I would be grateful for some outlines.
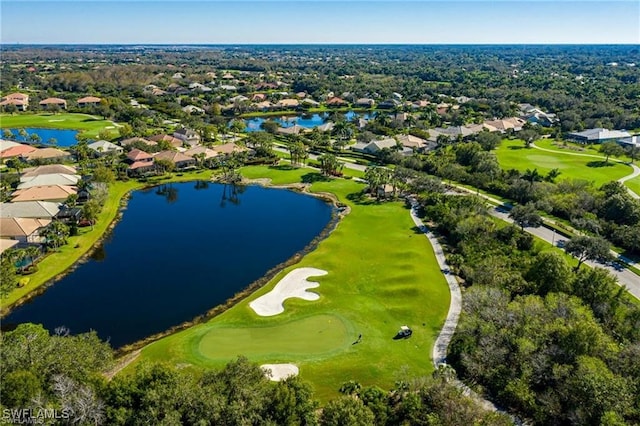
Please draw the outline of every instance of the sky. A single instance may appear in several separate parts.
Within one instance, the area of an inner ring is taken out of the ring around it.
[[[464,1],[394,0],[378,1],[356,0],[295,0],[285,1],[263,0],[200,0],[192,1],[146,0],[131,1],[121,0],[104,1],[86,0],[0,0],[0,43],[41,44],[640,44],[640,0],[601,1],[567,0],[470,0]]]

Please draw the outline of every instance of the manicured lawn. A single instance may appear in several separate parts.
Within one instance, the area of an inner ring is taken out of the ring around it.
[[[535,145],[539,147],[556,151],[562,153],[573,153],[603,156],[599,151],[599,144],[585,145],[579,144],[567,141],[559,141],[552,139],[541,139],[536,141],[535,140]],[[618,159],[623,161],[627,161],[630,159],[624,155],[620,157],[612,156],[611,159]]]
[[[640,176],[639,176],[625,182],[625,185],[635,192],[635,193],[640,195]]]
[[[20,299],[57,276],[63,273],[94,246],[103,235],[111,223],[116,217],[120,208],[120,201],[124,195],[133,190],[149,184],[166,182],[170,180],[174,182],[200,179],[210,180],[212,171],[198,171],[164,178],[159,178],[144,184],[134,180],[126,182],[116,182],[109,187],[109,195],[93,229],[89,227],[79,228],[79,235],[68,237],[68,243],[56,251],[48,255],[37,263],[38,271],[31,275],[22,278],[27,284],[14,290],[5,298],[0,299],[0,309],[3,313],[10,306]]]
[[[80,130],[89,137],[95,138],[103,130],[108,130],[113,136],[118,136],[118,126],[111,121],[101,119],[100,117],[86,114],[67,113],[53,114],[49,113],[39,114],[27,114],[10,115],[6,114],[0,114],[0,128],[44,128],[67,129],[73,129]]]
[[[518,140],[504,140],[499,148],[495,150],[499,163],[503,169],[516,169],[520,171],[537,168],[542,175],[555,168],[559,169],[561,173],[559,180],[570,178],[591,181],[597,186],[601,185],[609,181],[616,180],[633,172],[630,166],[610,161],[608,165],[604,166],[604,161],[594,158],[547,152],[532,148],[524,148],[523,142]]]
[[[166,361],[178,365],[190,365],[195,369],[220,367],[241,353],[257,363],[293,362],[299,366],[301,377],[313,384],[318,397],[323,400],[336,396],[340,385],[349,380],[389,388],[399,379],[427,375],[433,370],[430,358],[433,343],[445,319],[449,304],[449,291],[427,239],[414,231],[414,225],[403,202],[379,203],[358,198],[363,185],[352,180],[338,179],[325,180],[312,170],[306,169],[269,168],[260,166],[242,168],[243,176],[250,178],[271,178],[275,184],[299,182],[303,179],[313,182],[312,191],[333,192],[352,210],[320,245],[298,263],[282,271],[270,283],[222,314],[206,322],[162,339],[145,347],[138,360]],[[259,317],[249,306],[250,301],[267,292],[290,270],[305,266],[328,270],[327,275],[310,279],[321,284],[312,290],[321,296],[317,301],[287,299],[284,313],[271,317]],[[406,324],[413,328],[414,335],[408,340],[392,340],[399,327]],[[353,344],[360,333],[363,337],[361,343]]]

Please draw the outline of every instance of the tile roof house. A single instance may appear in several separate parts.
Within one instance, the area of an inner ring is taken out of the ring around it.
[[[333,97],[330,98],[326,101],[326,105],[332,107],[340,107],[348,105],[348,102],[339,97]]]
[[[96,97],[92,96],[86,96],[88,97],[84,97],[77,100],[78,107],[82,107],[95,106],[99,105],[101,101],[101,98]]]
[[[18,185],[16,189],[25,189],[39,186],[62,185],[73,186],[77,184],[80,179],[80,175],[56,174],[49,174],[45,175],[42,175],[30,178],[27,178]]]
[[[392,138],[387,138],[380,140],[375,140],[368,143],[358,143],[354,145],[351,149],[355,151],[361,152],[369,154],[375,154],[385,148],[390,149],[398,147],[398,142]]]
[[[47,98],[38,103],[41,107],[45,107],[47,108],[53,105],[57,105],[59,107],[63,109],[67,109],[67,101],[63,99],[51,97],[52,98]]]
[[[182,147],[183,143],[184,142],[180,139],[170,135],[164,134],[160,134],[149,137],[149,140],[156,142],[156,143],[162,141],[167,142],[172,146],[176,148]]]
[[[1,139],[0,140],[0,152],[4,151],[4,150],[14,146],[22,145],[20,143],[12,141]]]
[[[122,147],[105,140],[99,140],[88,145],[88,148],[92,150],[101,155],[113,152],[113,153],[120,154],[124,151]]]
[[[18,241],[21,243],[39,243],[43,241],[39,233],[41,229],[47,226],[52,221],[47,219],[2,217],[0,220],[0,237],[13,239]]]
[[[251,100],[253,102],[258,102],[266,100],[266,94],[262,93],[256,93],[252,95]]]
[[[71,157],[71,153],[55,148],[42,148],[34,151],[23,154],[21,157],[27,161],[30,161],[42,159],[62,159]]]
[[[501,132],[511,129],[518,131],[522,130],[522,126],[527,122],[519,118],[513,117],[509,117],[511,118],[489,121],[485,121],[485,125],[486,124],[495,128]]]
[[[294,124],[293,126],[287,127],[280,127],[275,131],[280,134],[291,135],[296,135],[310,131],[311,130],[301,126],[297,125],[299,124]]]
[[[134,137],[126,139],[125,139],[119,142],[121,146],[126,147],[133,144],[137,142],[140,142],[148,146],[156,146],[157,144],[156,142],[144,138],[138,137]]]
[[[24,155],[28,154],[37,150],[38,149],[30,145],[22,144],[17,144],[1,151],[0,154],[0,158],[4,159],[7,158],[20,157]]]
[[[221,145],[218,145],[211,148],[211,149],[219,155],[231,154],[231,153],[247,151],[247,149],[243,147],[239,146],[232,142]]]
[[[143,161],[144,162],[153,162],[153,156],[139,149],[134,149],[127,153],[127,159],[132,163]]]
[[[362,107],[372,108],[375,104],[375,100],[368,98],[360,98],[355,101],[355,106]]]
[[[45,165],[24,169],[21,177],[21,181],[25,181],[33,177],[41,175],[54,174],[58,173],[75,175],[77,172],[75,167],[59,164],[54,164],[50,165]]]
[[[26,201],[28,202],[4,203],[0,203],[0,217],[14,217],[29,218],[52,219],[60,210],[60,203],[41,201]]]
[[[429,143],[428,141],[418,137],[412,135],[406,134],[408,135],[396,135],[396,139],[402,146],[410,148],[416,150],[420,150],[426,147]]]
[[[78,193],[77,192],[76,188],[72,186],[54,185],[49,186],[40,186],[17,190],[12,195],[12,202],[33,201],[40,201],[63,202],[67,199],[69,195]]]
[[[201,139],[199,134],[193,130],[185,128],[182,128],[175,131],[173,135],[176,138],[182,140],[184,144],[192,147],[200,144]]]
[[[196,146],[198,147],[191,148],[185,151],[184,154],[193,158],[196,155],[200,154],[204,154],[205,155],[205,159],[211,158],[217,156],[218,154],[217,152],[209,148],[202,146]]]
[[[154,160],[166,160],[170,161],[175,165],[176,169],[183,169],[195,166],[195,162],[194,158],[179,152],[175,151],[162,151],[154,154]]]
[[[299,102],[297,99],[285,98],[286,99],[282,99],[276,103],[276,106],[282,108],[294,108],[299,106]]]
[[[0,238],[0,254],[4,253],[7,250],[15,246],[20,242],[16,240]]]
[[[627,138],[631,136],[627,131],[611,130],[600,128],[595,128],[593,129],[588,129],[581,132],[575,132],[567,134],[567,138],[581,143],[601,143],[609,141],[613,141],[624,138]]]
[[[28,107],[29,99],[29,95],[24,94],[20,93],[12,93],[2,98],[0,102],[0,106],[14,105],[18,111],[25,111]]]

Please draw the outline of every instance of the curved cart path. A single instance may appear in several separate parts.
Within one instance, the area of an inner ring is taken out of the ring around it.
[[[534,148],[542,151],[560,154],[587,157],[601,159],[606,159],[606,157],[597,155],[580,153],[566,152],[544,148],[538,146],[533,143],[530,145]],[[632,173],[617,180],[618,182],[623,183],[640,175],[640,168],[634,164],[627,163],[621,160],[611,159],[611,161],[616,162],[623,164],[629,165],[633,169]],[[627,187],[627,190],[632,197],[636,199],[640,199],[640,195],[634,192],[634,191]]]

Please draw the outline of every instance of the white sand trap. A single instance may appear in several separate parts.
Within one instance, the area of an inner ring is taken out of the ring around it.
[[[284,308],[283,303],[286,299],[295,297],[311,301],[319,299],[319,295],[315,293],[309,292],[306,289],[319,287],[319,283],[307,281],[307,277],[325,275],[329,272],[315,268],[306,267],[304,268],[298,268],[289,272],[286,276],[282,278],[270,292],[256,299],[249,304],[252,309],[260,316],[272,316],[284,312]]]
[[[52,119],[48,120],[48,122],[62,122],[67,120],[64,119]]]
[[[116,127],[113,126],[106,126],[105,129],[112,129]]]
[[[260,366],[261,369],[265,371],[265,375],[272,381],[280,381],[292,376],[296,376],[299,374],[299,370],[297,366],[293,364],[265,364]]]

